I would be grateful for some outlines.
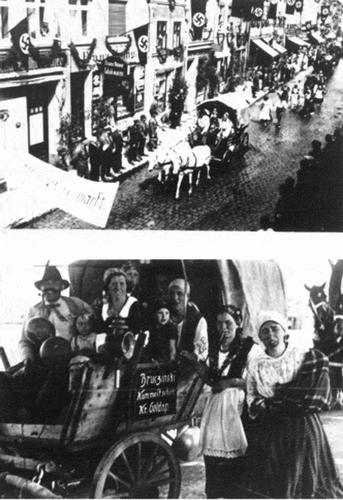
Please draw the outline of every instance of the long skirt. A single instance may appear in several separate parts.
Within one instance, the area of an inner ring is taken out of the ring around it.
[[[310,414],[299,416],[269,415],[262,417],[260,423],[256,425],[255,433],[249,443],[246,468],[242,483],[246,489],[246,498],[343,498],[343,489],[327,438],[318,414]]]

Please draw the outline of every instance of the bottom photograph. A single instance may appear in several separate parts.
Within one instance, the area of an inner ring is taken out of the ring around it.
[[[71,262],[53,262],[48,254],[44,262],[1,264],[0,357],[0,494],[2,498],[343,498],[343,293],[342,288],[343,260],[316,258],[293,260],[78,260]]]

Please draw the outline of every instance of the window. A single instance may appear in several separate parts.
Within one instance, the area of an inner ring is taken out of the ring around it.
[[[72,26],[72,31],[76,37],[81,36],[88,36],[88,13],[90,0],[69,0],[69,15]]]
[[[157,24],[157,48],[161,49],[162,48],[167,48],[167,22],[165,21],[158,21]]]
[[[7,0],[3,1],[4,0],[0,1],[0,38],[5,40],[10,38],[10,33],[8,32],[9,26],[8,19],[9,13],[9,9],[7,5]]]
[[[50,24],[49,20],[47,16],[47,11],[46,4],[45,0],[25,0],[27,7],[27,12],[30,36],[35,40],[49,36]]]
[[[128,0],[109,0],[109,24],[108,35],[111,36],[121,35],[126,32],[126,5]]]
[[[173,37],[173,48],[180,47],[181,43],[181,22],[174,22]]]

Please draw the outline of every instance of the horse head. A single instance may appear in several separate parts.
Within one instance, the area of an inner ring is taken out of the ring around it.
[[[322,327],[325,327],[333,323],[333,319],[334,311],[328,303],[326,294],[324,290],[326,283],[322,284],[324,285],[319,286],[315,286],[309,287],[305,284],[305,289],[310,292],[309,301],[309,305],[315,317],[317,322],[319,322]]]

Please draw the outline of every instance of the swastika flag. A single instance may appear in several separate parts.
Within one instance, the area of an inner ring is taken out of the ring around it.
[[[28,62],[29,48],[31,43],[29,34],[28,17],[26,17],[23,19],[9,31],[11,36],[13,47],[19,56],[23,64],[27,66]]]
[[[140,65],[145,66],[147,63],[148,41],[148,28],[149,24],[145,24],[138,27],[133,30],[138,51]]]

